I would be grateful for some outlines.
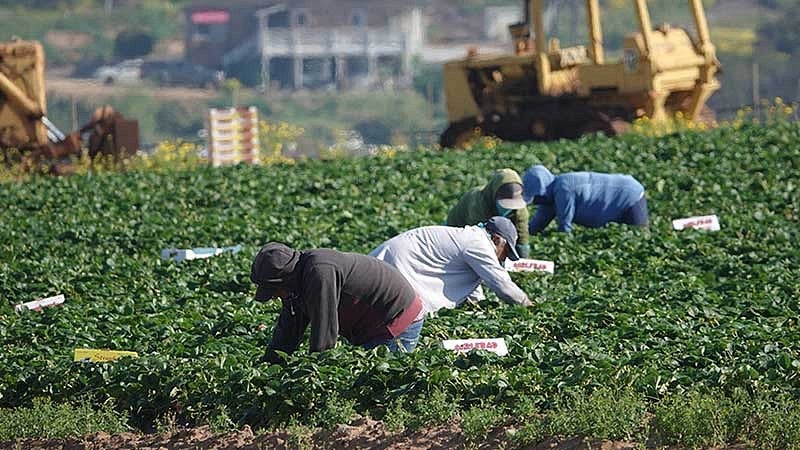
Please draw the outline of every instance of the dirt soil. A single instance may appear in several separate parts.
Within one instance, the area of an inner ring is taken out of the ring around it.
[[[333,431],[319,431],[309,436],[291,435],[286,432],[255,435],[247,425],[241,430],[225,434],[214,434],[206,427],[182,430],[172,433],[146,435],[131,433],[114,434],[97,433],[77,439],[31,439],[0,443],[0,449],[21,449],[93,450],[108,449],[176,450],[271,449],[281,450],[298,449],[334,449],[348,450],[369,449],[392,450],[440,450],[465,448],[466,440],[458,425],[454,423],[422,430],[390,434],[380,422],[369,419],[358,419],[350,425],[341,425]],[[552,438],[534,445],[525,446],[522,450],[634,450],[640,448],[636,443],[612,441],[591,440],[579,437],[560,439]],[[495,430],[480,444],[472,448],[483,449],[511,448],[502,442],[506,429],[501,428]],[[717,450],[743,450],[745,446],[734,446]]]
[[[162,87],[139,83],[124,83],[107,85],[95,80],[57,77],[48,72],[47,85],[48,92],[61,97],[89,98],[108,97],[123,95],[137,95],[156,96],[163,99],[180,100],[207,100],[215,98],[219,93],[209,89],[202,89],[182,87]]]

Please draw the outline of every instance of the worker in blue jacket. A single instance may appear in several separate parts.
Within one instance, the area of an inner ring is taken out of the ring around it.
[[[643,227],[649,227],[648,210],[644,188],[636,179],[629,175],[588,172],[579,172],[567,173],[555,176],[543,165],[534,165],[523,174],[524,200],[528,203],[537,205],[536,211],[529,223],[529,234],[540,233],[556,217],[559,231],[571,233],[573,223],[595,228],[605,226],[609,221]]]

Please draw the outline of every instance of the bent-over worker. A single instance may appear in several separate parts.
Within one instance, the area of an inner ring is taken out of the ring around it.
[[[446,222],[447,226],[462,227],[469,225],[476,225],[487,221],[494,216],[505,216],[513,222],[517,230],[518,238],[515,249],[521,257],[526,258],[530,255],[529,235],[527,224],[529,216],[526,203],[523,198],[523,187],[522,180],[516,171],[506,168],[494,172],[486,184],[472,189],[463,195],[457,204],[449,211]]]
[[[540,233],[556,217],[559,231],[571,233],[573,223],[592,228],[601,227],[610,222],[614,222],[644,227],[649,227],[648,210],[644,187],[631,175],[579,172],[567,173],[555,176],[543,165],[534,165],[524,173],[524,197],[526,202],[537,205],[534,215],[530,221],[528,229],[530,234]]]
[[[406,279],[396,269],[374,258],[354,253],[346,253],[328,249],[316,249],[300,252],[280,243],[271,242],[263,247],[254,259],[251,271],[251,279],[258,287],[254,300],[265,301],[277,297],[282,300],[282,308],[270,342],[262,360],[275,363],[281,361],[276,349],[290,354],[297,349],[307,327],[311,327],[309,347],[311,352],[320,352],[335,346],[338,336],[344,336],[351,344],[369,348],[385,345],[391,350],[412,351],[421,330],[421,323],[416,327],[409,327],[422,309],[421,300]]]
[[[513,281],[503,265],[506,257],[515,260],[519,259],[515,246],[517,239],[517,232],[512,222],[505,217],[493,217],[484,224],[460,228],[444,226],[428,226],[409,230],[383,243],[369,254],[396,267],[406,278],[422,299],[423,308],[418,320],[422,320],[425,314],[432,313],[442,308],[454,308],[465,302],[479,287],[482,281],[501,299],[511,304],[531,305],[529,298]]]

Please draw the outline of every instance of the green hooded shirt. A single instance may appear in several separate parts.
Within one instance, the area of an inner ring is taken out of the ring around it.
[[[487,184],[472,189],[463,195],[459,201],[448,213],[446,224],[450,226],[462,227],[469,225],[475,225],[486,221],[490,218],[499,214],[496,204],[496,193],[501,186],[508,183],[517,183],[522,185],[522,179],[516,171],[506,168],[494,172]],[[516,248],[521,257],[529,257],[530,252],[528,226],[529,213],[526,207],[511,212],[507,217],[514,223],[518,233],[518,239]]]

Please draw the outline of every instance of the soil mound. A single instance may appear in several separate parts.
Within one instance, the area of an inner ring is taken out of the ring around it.
[[[241,430],[225,434],[215,434],[207,427],[180,430],[174,433],[152,434],[123,433],[117,434],[97,433],[74,439],[29,439],[0,443],[0,449],[41,450],[119,450],[128,449],[151,450],[224,450],[234,449],[255,450],[333,449],[340,450],[445,450],[465,448],[467,441],[458,424],[454,423],[421,430],[392,433],[387,431],[381,422],[368,419],[359,419],[348,425],[340,425],[333,431],[318,431],[314,434],[302,435],[280,432],[255,435],[247,425]],[[641,448],[637,443],[595,440],[580,437],[562,439],[552,438],[536,444],[523,447],[522,450],[633,450]],[[471,448],[484,449],[508,448],[508,444],[502,445],[507,429],[497,428],[481,443]],[[724,450],[742,449],[745,447],[735,446]]]

